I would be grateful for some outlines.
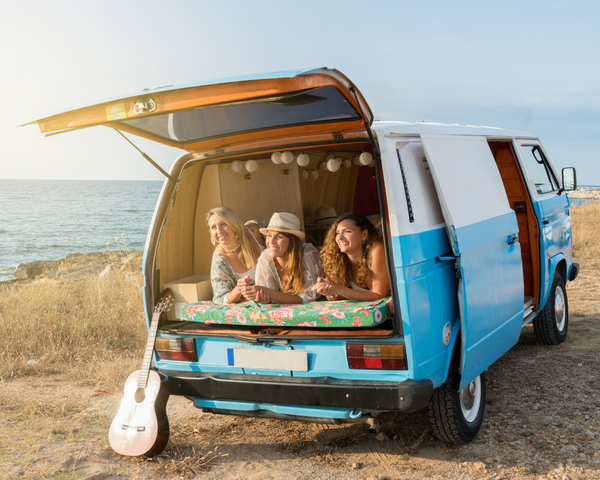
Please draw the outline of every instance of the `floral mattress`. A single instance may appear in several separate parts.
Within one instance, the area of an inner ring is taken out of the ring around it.
[[[188,304],[181,307],[181,320],[211,324],[223,324],[252,326],[343,327],[364,327],[375,326],[390,317],[393,311],[391,297],[386,297],[378,301],[368,302],[350,301],[346,300],[340,301],[315,302],[294,305],[282,304],[259,304],[253,301],[230,305],[220,305],[207,301]]]

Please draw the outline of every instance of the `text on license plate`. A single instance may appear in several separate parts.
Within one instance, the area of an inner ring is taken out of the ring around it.
[[[306,371],[308,370],[307,352],[302,350],[288,350],[266,349],[244,348],[227,348],[228,360],[228,365],[241,368],[277,370]]]

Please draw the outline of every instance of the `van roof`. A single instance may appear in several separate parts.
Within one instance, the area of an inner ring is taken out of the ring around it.
[[[409,134],[469,135],[492,137],[507,137],[511,138],[515,137],[534,138],[538,138],[526,132],[511,130],[488,126],[480,126],[423,122],[381,121],[374,121],[372,127],[379,134],[384,136],[396,134],[404,135]]]

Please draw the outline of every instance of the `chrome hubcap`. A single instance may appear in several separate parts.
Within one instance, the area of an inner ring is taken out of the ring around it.
[[[478,375],[471,383],[461,390],[459,394],[461,410],[466,421],[472,423],[476,420],[481,404],[481,379]]]
[[[562,288],[558,287],[556,290],[555,295],[554,307],[555,319],[556,324],[559,331],[563,330],[565,326],[566,317],[564,293]]]

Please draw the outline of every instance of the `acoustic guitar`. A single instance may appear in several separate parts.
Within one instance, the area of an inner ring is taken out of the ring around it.
[[[124,398],[109,430],[109,442],[111,447],[116,453],[127,456],[144,456],[151,457],[159,454],[164,450],[169,438],[169,425],[166,413],[166,406],[169,396],[166,377],[160,375],[155,371],[150,369],[158,327],[160,315],[166,310],[171,300],[171,292],[168,288],[163,293],[159,302],[154,309],[146,348],[141,369],[132,373],[126,381],[124,388]]]

